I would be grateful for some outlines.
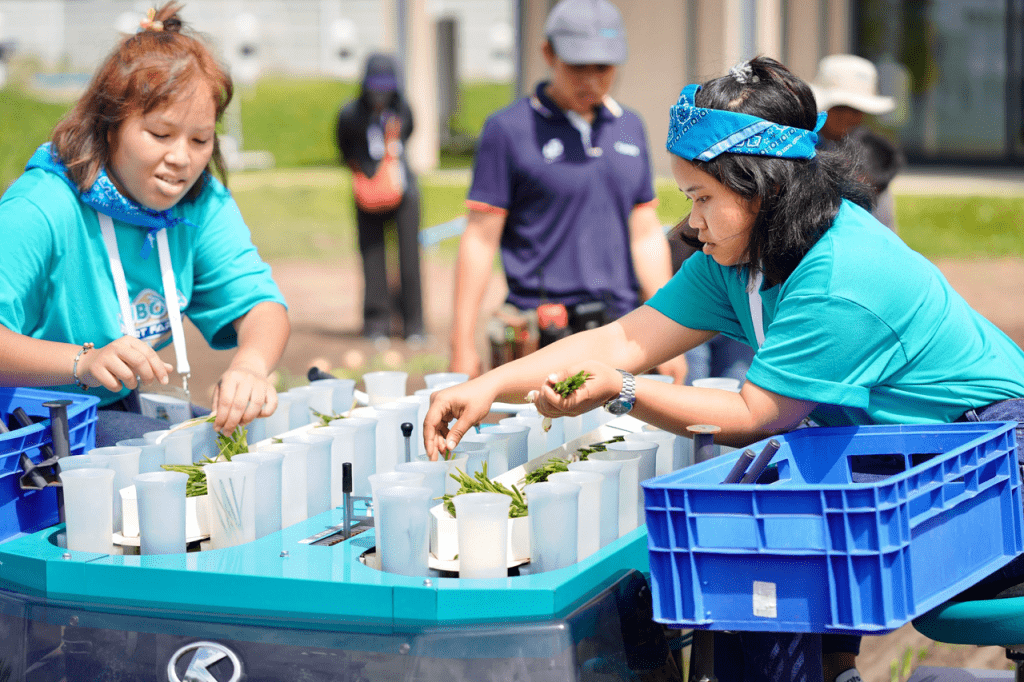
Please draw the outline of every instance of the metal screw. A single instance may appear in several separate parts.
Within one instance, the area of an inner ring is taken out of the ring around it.
[[[283,550],[280,555],[281,558],[285,558],[289,556],[289,552],[287,550]]]
[[[72,557],[71,553],[64,553],[61,557],[65,560],[70,560]]]
[[[69,619],[69,625],[73,626],[77,626],[79,622],[79,620],[78,616],[71,616]]]
[[[401,655],[405,655],[409,653],[411,646],[407,643],[402,643],[399,647],[399,652]]]
[[[424,579],[423,584],[424,587],[432,587],[433,583],[432,582],[428,577],[428,579]]]

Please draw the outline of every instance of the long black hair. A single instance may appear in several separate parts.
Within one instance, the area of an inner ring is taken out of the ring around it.
[[[748,250],[751,267],[762,272],[769,286],[781,283],[791,274],[803,257],[832,224],[844,197],[870,210],[874,192],[859,179],[854,158],[844,144],[832,151],[819,150],[812,160],[788,159],[724,153],[709,161],[691,161],[694,167],[708,174],[747,200],[760,199],[760,209],[751,232]],[[815,127],[818,112],[814,96],[808,85],[775,60],[765,57],[756,57],[728,75],[705,82],[694,98],[696,106],[750,114],[779,124],[811,130]],[[678,230],[681,240],[697,248],[702,245],[684,230]]]

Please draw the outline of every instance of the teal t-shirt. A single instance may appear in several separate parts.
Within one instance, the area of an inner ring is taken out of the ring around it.
[[[932,263],[910,248],[863,209],[845,200],[832,226],[809,251],[785,283],[761,290],[765,342],[757,351],[746,378],[756,385],[781,395],[820,403],[810,416],[821,425],[851,425],[881,423],[944,423],[954,421],[969,409],[1024,395],[1024,352],[999,329],[972,309]],[[747,292],[747,268],[722,267],[700,252],[685,261],[679,272],[647,304],[685,327],[719,332],[758,348]]]
[[[119,307],[109,261],[95,210],[81,202],[62,178],[41,168],[25,171],[0,200],[0,323],[18,333],[40,339],[77,344],[93,342],[98,348],[121,336]],[[261,260],[236,204],[225,186],[211,177],[196,201],[179,203],[173,210],[175,216],[188,220],[167,230],[180,307],[214,349],[227,349],[238,344],[232,322],[263,301],[285,302],[272,278],[269,266]],[[158,350],[170,342],[170,325],[166,307],[157,251],[154,247],[146,260],[141,255],[147,229],[115,220],[114,227],[138,336]],[[103,389],[93,389],[104,405],[120,397]],[[66,385],[61,390],[76,390]]]

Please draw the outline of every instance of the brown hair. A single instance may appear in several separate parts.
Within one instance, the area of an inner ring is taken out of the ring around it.
[[[102,168],[109,165],[112,151],[108,139],[129,117],[145,114],[175,102],[198,84],[209,84],[215,100],[218,123],[233,95],[233,86],[229,73],[217,60],[199,35],[183,25],[178,15],[181,4],[170,2],[156,9],[151,21],[143,23],[143,29],[119,43],[95,74],[86,91],[66,117],[57,124],[52,135],[53,149],[67,167],[70,178],[84,192],[91,187]],[[222,180],[227,180],[218,140],[215,132],[211,163]],[[192,200],[201,192],[210,169],[208,165],[201,179],[190,190],[184,200]]]

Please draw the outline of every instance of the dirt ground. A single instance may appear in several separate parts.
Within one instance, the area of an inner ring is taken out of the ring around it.
[[[324,358],[336,367],[347,365],[357,369],[379,352],[360,336],[362,278],[359,260],[352,258],[331,263],[272,262],[274,276],[289,303],[292,335],[280,366],[287,376],[302,377],[313,359]],[[1024,316],[1019,298],[1024,289],[1024,260],[997,260],[993,261],[943,261],[936,263],[967,301],[1020,344],[1024,345]],[[865,638],[857,665],[866,682],[887,682],[902,679],[890,675],[890,665],[909,654],[915,665],[947,666],[980,669],[1009,669],[1003,649],[996,647],[965,647],[934,643],[907,626],[888,635]],[[424,297],[428,342],[420,348],[411,348],[398,339],[391,344],[389,357],[393,362],[408,363],[416,356],[423,356],[440,370],[447,358],[447,333],[451,326],[452,276],[451,265],[427,252],[423,260]],[[231,352],[209,350],[194,328],[188,327],[193,393],[197,403],[208,404],[212,386],[230,361]],[[504,282],[500,275],[493,276],[481,311],[492,310],[504,298]],[[410,371],[409,392],[424,386],[421,375]],[[165,359],[173,363],[173,353],[165,349]],[[485,352],[482,336],[478,337],[481,353]]]

